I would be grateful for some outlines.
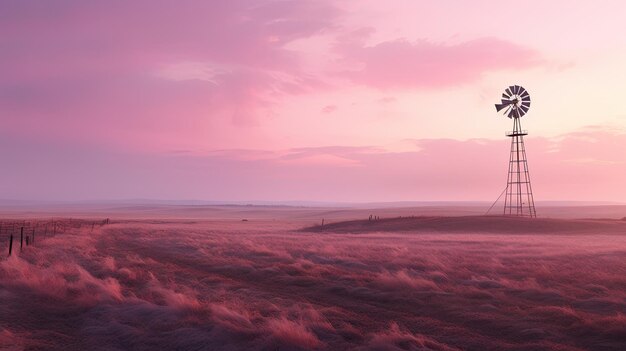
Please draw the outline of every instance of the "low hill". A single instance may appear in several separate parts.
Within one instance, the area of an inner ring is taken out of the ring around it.
[[[479,233],[525,234],[531,233],[544,234],[590,233],[601,234],[626,234],[626,220],[604,219],[565,219],[543,218],[527,218],[496,216],[460,216],[456,217],[436,216],[422,216],[418,217],[407,217],[385,218],[377,220],[354,220],[331,223],[304,228],[303,231],[312,232],[355,233],[380,232],[414,232]]]

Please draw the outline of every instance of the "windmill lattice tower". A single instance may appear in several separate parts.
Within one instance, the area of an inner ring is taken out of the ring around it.
[[[507,88],[502,95],[501,103],[495,105],[497,112],[504,110],[504,115],[513,120],[513,130],[506,133],[507,137],[511,137],[511,144],[510,155],[505,202],[504,207],[504,215],[509,216],[536,217],[536,213],[526,154],[523,137],[528,134],[526,130],[522,130],[520,120],[528,111],[530,106],[530,95],[524,88],[518,85],[514,85]]]

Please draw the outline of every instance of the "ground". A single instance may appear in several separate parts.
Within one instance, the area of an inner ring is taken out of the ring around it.
[[[319,222],[303,212],[276,211],[274,217],[236,210],[224,218],[196,219],[183,218],[135,219],[129,215],[110,224],[69,228],[57,235],[38,238],[36,244],[0,261],[0,350],[295,350],[304,349],[343,350],[626,350],[626,235],[592,228],[562,232],[502,233],[478,229],[450,231],[386,227],[385,231],[302,231],[306,227]],[[333,219],[332,209],[322,212]],[[246,213],[247,222],[235,217]]]

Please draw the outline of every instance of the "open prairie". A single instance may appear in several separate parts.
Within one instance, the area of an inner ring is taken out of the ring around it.
[[[152,209],[153,218],[136,208],[107,225],[84,225],[44,238],[0,261],[0,350],[294,350],[305,349],[340,350],[625,350],[626,340],[626,221],[610,220],[537,219],[532,226],[515,223],[516,231],[507,231],[503,218],[477,217],[421,217],[368,222],[363,210],[252,207],[203,208],[201,217],[188,208]],[[321,217],[340,219],[366,218],[362,222],[333,223],[302,230],[319,223]],[[86,218],[98,211],[81,215]]]
[[[502,1],[348,0],[0,0],[0,351],[283,351],[288,350],[353,351],[626,351],[626,103],[626,1],[556,0]]]

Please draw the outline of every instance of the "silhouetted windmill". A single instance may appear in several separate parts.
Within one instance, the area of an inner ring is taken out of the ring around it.
[[[527,131],[521,129],[520,118],[528,112],[531,100],[528,92],[522,87],[518,85],[514,85],[507,88],[502,95],[501,103],[495,105],[497,112],[504,110],[504,115],[512,119],[514,124],[512,131],[506,133],[507,136],[512,138],[511,143],[510,155],[504,211],[504,215],[536,217],[536,213],[533,196],[524,143],[523,136],[528,135]]]

